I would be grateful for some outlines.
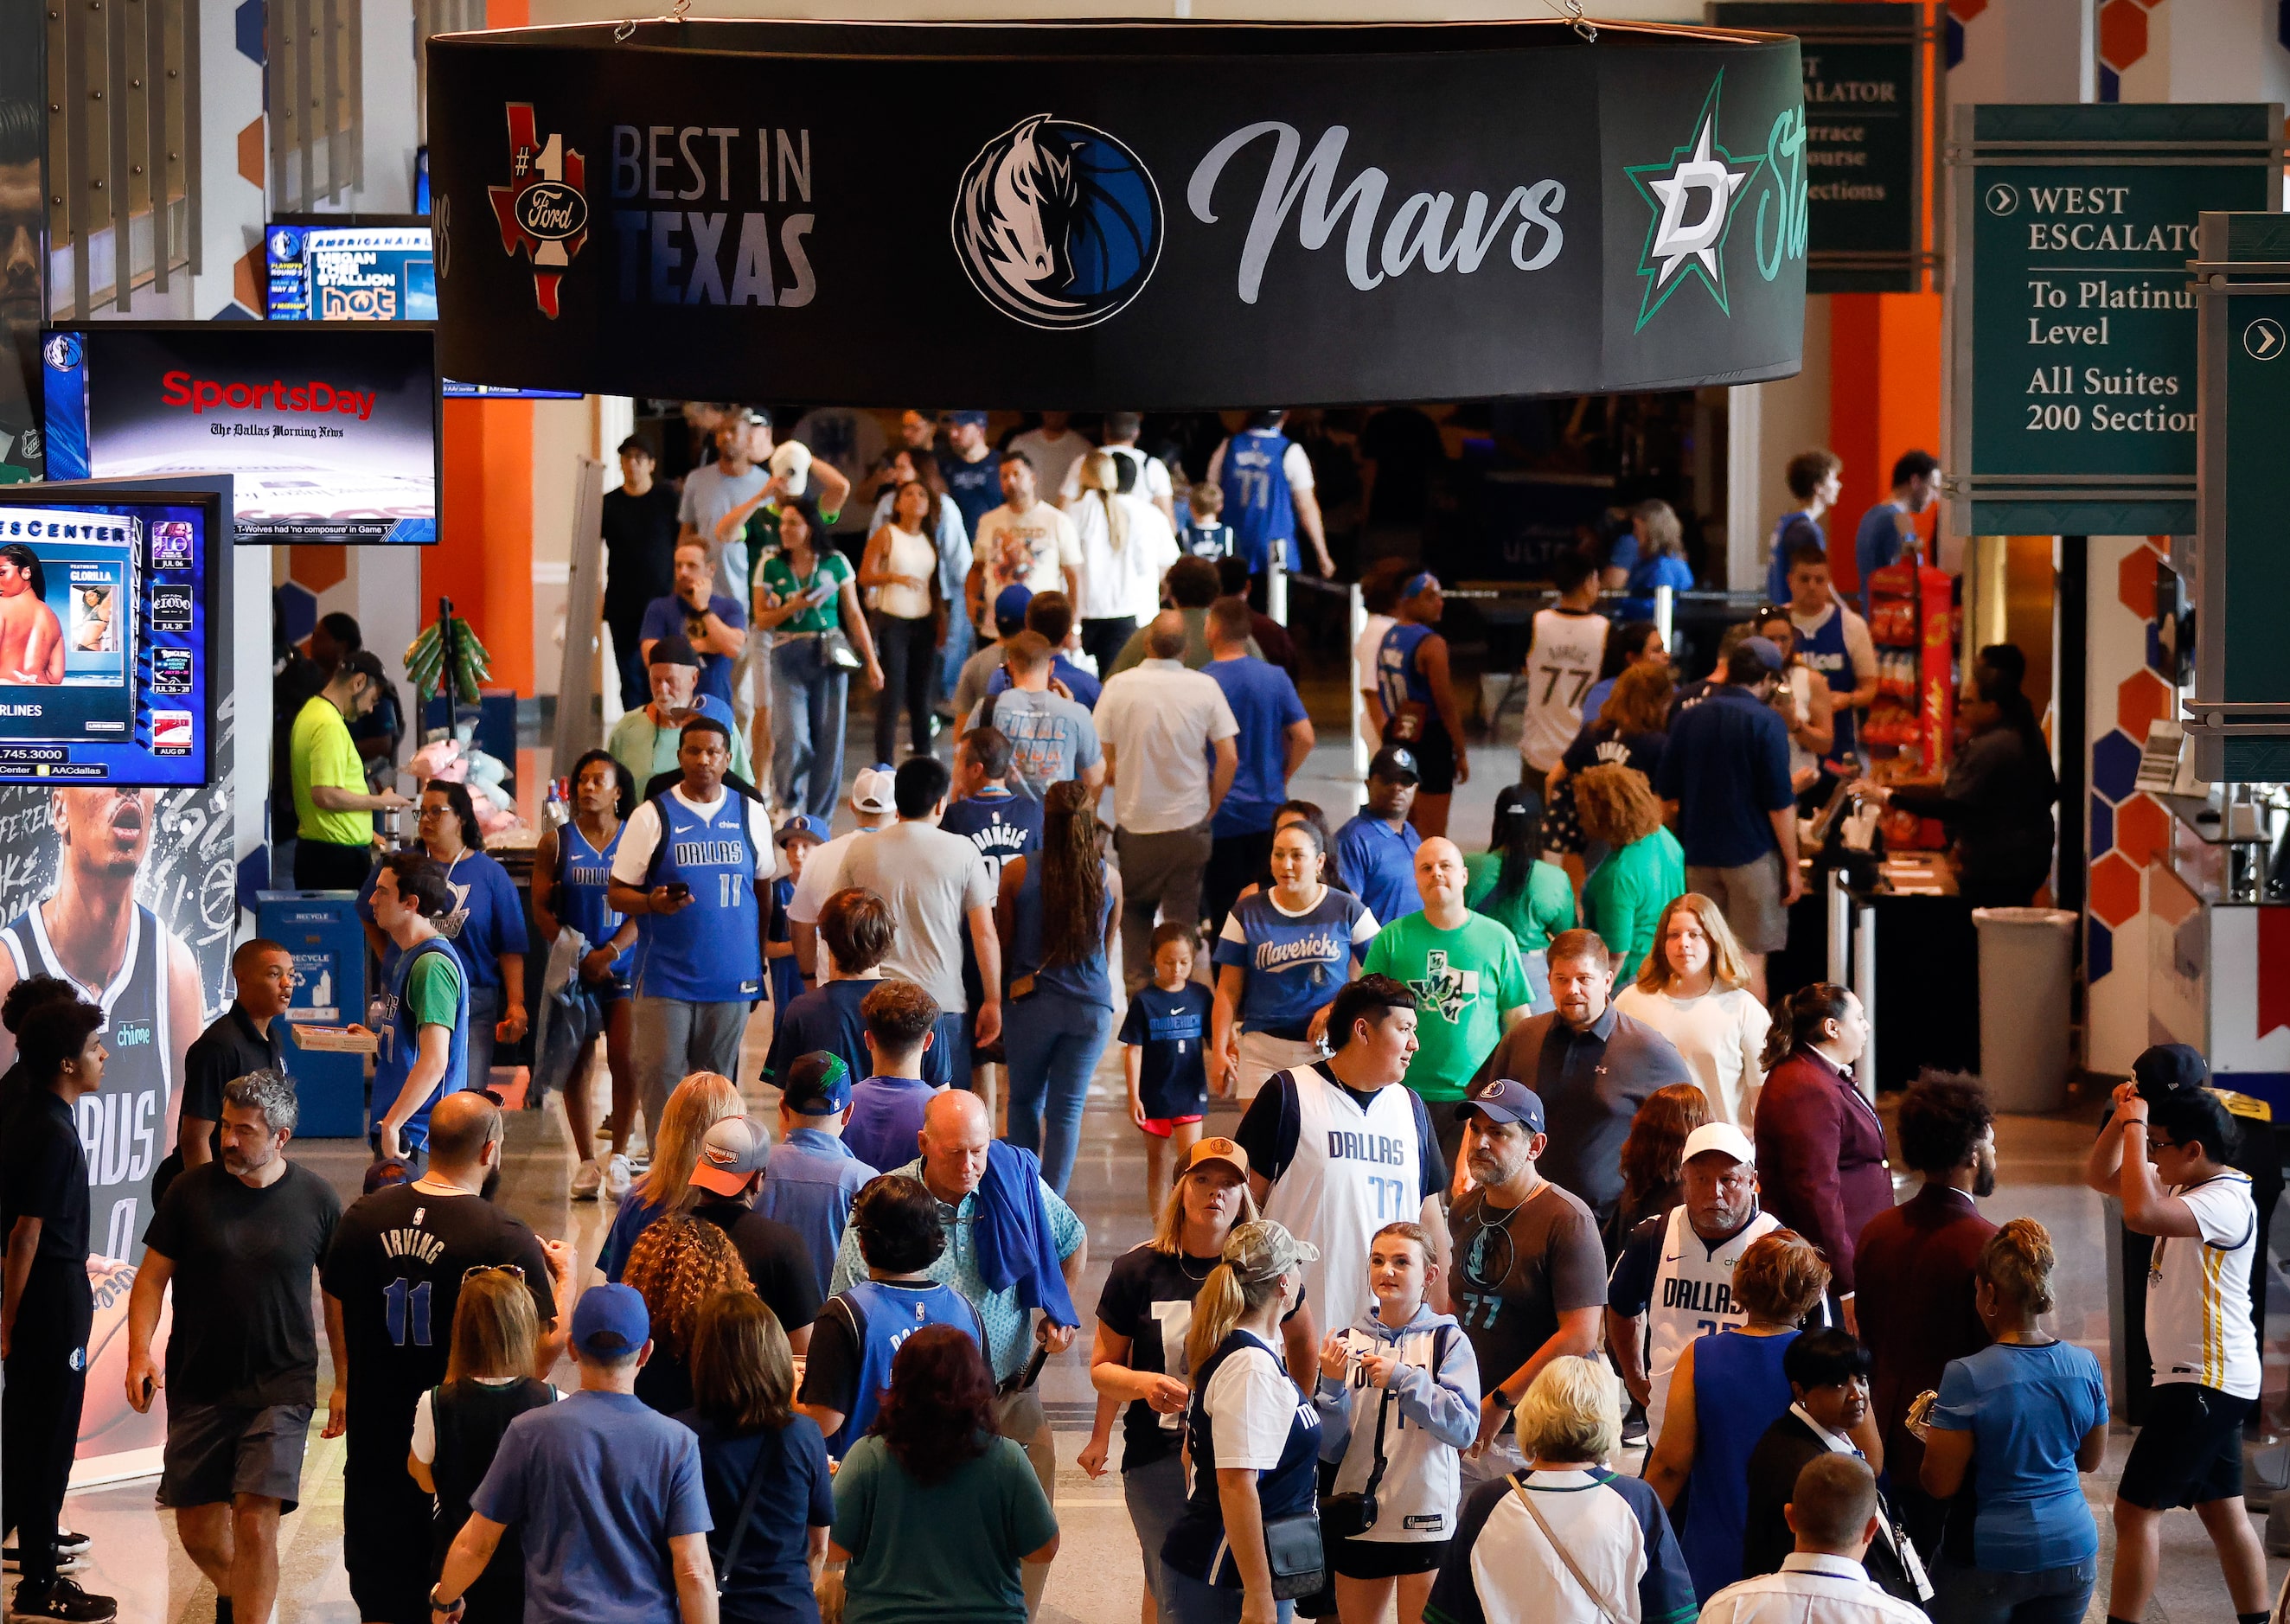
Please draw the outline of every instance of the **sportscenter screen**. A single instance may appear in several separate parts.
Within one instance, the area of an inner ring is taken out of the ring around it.
[[[210,676],[215,548],[228,534],[221,497],[204,492],[76,494],[69,484],[0,486],[0,785],[96,782],[129,787],[188,787],[210,781],[212,720]]]
[[[129,477],[213,472],[234,476],[236,540],[252,543],[434,544],[437,539],[440,413],[433,329],[424,325],[362,322],[274,326],[263,323],[104,323],[50,330],[42,347],[48,471],[52,478]]]
[[[278,217],[266,228],[267,314],[271,321],[436,321],[438,313],[431,222],[420,216],[300,216]],[[466,383],[446,379],[441,390],[447,398],[578,399],[578,393]]]

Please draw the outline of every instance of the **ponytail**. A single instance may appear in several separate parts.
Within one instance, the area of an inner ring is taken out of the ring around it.
[[[1772,1007],[1772,1020],[1759,1063],[1762,1070],[1769,1073],[1799,1050],[1809,1048],[1821,1041],[1822,1028],[1831,1020],[1842,1021],[1849,1012],[1851,994],[1847,988],[1833,983],[1816,983],[1803,987],[1776,1001]]]
[[[2034,1316],[2050,1313],[2056,1305],[2050,1278],[2057,1260],[2047,1229],[2036,1220],[2022,1217],[2008,1220],[1985,1244],[1977,1264],[1977,1275],[2002,1296]]]
[[[1213,1269],[1195,1300],[1186,1345],[1188,1369],[1197,1372],[1204,1367],[1246,1310],[1245,1294],[1231,1265],[1221,1262]]]

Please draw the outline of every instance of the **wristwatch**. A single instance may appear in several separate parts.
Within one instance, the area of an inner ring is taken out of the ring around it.
[[[1519,1401],[1508,1393],[1499,1384],[1487,1394],[1488,1400],[1499,1409],[1507,1412],[1514,1410]]]
[[[466,1596],[449,1603],[441,1600],[438,1593],[442,1581],[433,1584],[428,1597],[428,1605],[432,1613],[452,1616],[460,1614],[466,1605]]]

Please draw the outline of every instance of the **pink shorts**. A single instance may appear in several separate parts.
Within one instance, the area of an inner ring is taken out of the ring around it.
[[[1147,1118],[1142,1125],[1145,1132],[1158,1138],[1171,1139],[1174,1126],[1197,1124],[1204,1120],[1204,1116],[1197,1114],[1170,1118]]]

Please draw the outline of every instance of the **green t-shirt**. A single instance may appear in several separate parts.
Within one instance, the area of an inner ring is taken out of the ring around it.
[[[1406,984],[1417,996],[1419,1049],[1410,1062],[1405,1082],[1429,1102],[1462,1100],[1472,1076],[1501,1037],[1501,1012],[1528,1007],[1533,998],[1518,949],[1509,928],[1483,915],[1472,914],[1454,931],[1439,931],[1417,911],[1382,927],[1369,947],[1363,973],[1389,975]]]
[[[424,952],[407,972],[405,1004],[416,1027],[440,1026],[452,1028],[458,1023],[462,975],[453,953]]]
[[[625,712],[608,737],[606,750],[632,773],[639,794],[655,775],[678,770],[679,730],[658,726],[645,708]],[[729,770],[742,778],[753,781],[749,748],[744,730],[733,728]]]
[[[290,740],[290,758],[293,801],[301,837],[340,845],[365,845],[373,836],[372,813],[363,811],[332,811],[318,809],[309,795],[313,786],[324,785],[363,795],[369,792],[364,766],[342,715],[334,703],[322,694],[308,700],[293,721]]]
[[[1058,1533],[1057,1521],[1022,1449],[1008,1438],[989,1438],[984,1453],[933,1484],[923,1487],[894,1460],[879,1436],[869,1436],[853,1445],[834,1480],[833,1542],[853,1554],[846,1576],[845,1624],[939,1624],[954,1619],[979,1624],[1026,1624],[1026,1608],[1020,1562]]]
[[[1603,939],[1611,951],[1624,955],[1616,977],[1618,986],[1631,979],[1653,948],[1660,915],[1669,901],[1687,890],[1682,846],[1666,828],[1610,853],[1586,879],[1582,897],[1584,923]]]
[[[776,629],[782,632],[823,631],[839,627],[840,584],[853,578],[850,564],[839,552],[829,549],[820,560],[817,569],[811,576],[798,578],[782,553],[765,558],[756,578],[761,592],[775,596],[782,604],[798,594],[833,581],[837,589],[822,604],[808,608],[782,622]]]
[[[1466,898],[1469,907],[1508,927],[1522,954],[1545,949],[1552,937],[1575,925],[1575,905],[1572,884],[1564,868],[1539,859],[1531,865],[1525,891],[1491,908],[1485,902],[1500,878],[1502,859],[1501,852],[1481,852],[1465,857],[1468,879]]]

